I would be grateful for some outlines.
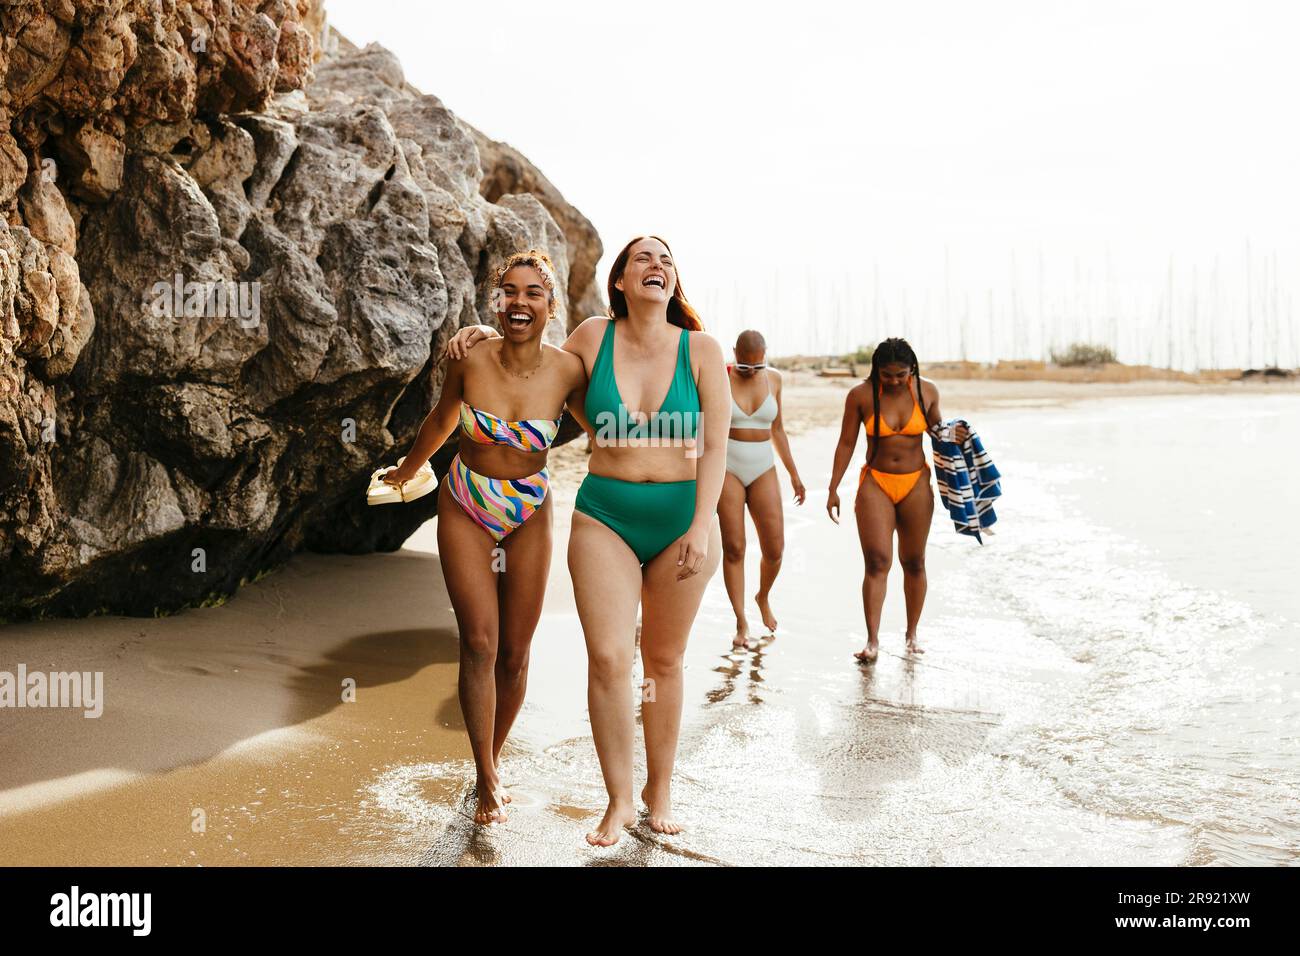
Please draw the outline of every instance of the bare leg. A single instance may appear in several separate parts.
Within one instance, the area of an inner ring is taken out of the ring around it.
[[[699,574],[678,581],[677,544],[671,545],[649,562],[645,570],[642,595],[643,621],[641,655],[648,684],[642,705],[642,721],[646,745],[648,780],[641,794],[649,810],[648,824],[657,832],[672,834],[679,833],[682,827],[673,820],[671,801],[671,780],[680,727],[682,708],[682,661],[688,638],[706,587],[721,561],[721,535],[716,523],[710,531],[707,557]]]
[[[541,613],[550,568],[552,547],[552,505],[549,495],[540,508],[522,525],[503,540],[504,574],[499,574],[498,595],[500,627],[500,648],[495,667],[496,707],[494,724],[493,757],[499,773],[501,749],[524,701],[527,682],[530,646]]]
[[[859,488],[855,504],[855,512],[865,565],[865,572],[862,592],[868,637],[867,646],[855,655],[863,663],[872,663],[877,659],[879,627],[886,590],[888,573],[892,560],[892,540],[895,527],[894,505],[869,473]]]
[[[727,592],[736,617],[736,632],[731,646],[740,649],[749,649],[749,631],[744,608],[744,561],[746,552],[745,511],[746,488],[734,474],[727,472],[724,477],[723,487],[718,506],[719,523],[721,531],[723,574]]]
[[[635,651],[636,611],[641,592],[642,570],[632,550],[614,531],[588,515],[574,511],[567,559],[589,658],[588,705],[593,736],[609,798],[607,809],[598,826],[586,836],[592,845],[608,846],[618,842],[624,827],[636,821],[636,811],[633,799],[633,751],[635,727],[632,686],[632,669]]]
[[[460,637],[459,698],[476,768],[476,823],[486,824],[506,821],[493,747],[496,696],[494,672],[498,645],[498,610],[495,573],[492,564],[493,539],[460,509],[444,480],[439,493],[437,537],[442,570],[457,622]]]
[[[769,597],[771,589],[780,570],[784,551],[784,535],[783,512],[780,487],[775,467],[758,477],[746,490],[749,512],[754,521],[761,550],[760,571],[760,588],[755,597],[765,627],[771,632],[775,633],[777,622],[770,608]]]
[[[903,571],[907,621],[907,652],[912,653],[925,653],[917,643],[917,630],[927,590],[925,553],[934,507],[934,493],[928,469],[922,475],[913,488],[896,509],[899,560]]]

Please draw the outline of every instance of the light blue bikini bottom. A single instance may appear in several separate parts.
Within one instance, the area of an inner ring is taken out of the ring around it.
[[[759,441],[739,441],[735,439],[728,439],[726,458],[726,470],[732,473],[747,487],[774,466],[775,462],[773,447],[770,439]]]

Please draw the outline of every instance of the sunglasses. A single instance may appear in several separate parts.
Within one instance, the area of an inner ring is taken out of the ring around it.
[[[761,370],[768,367],[767,363],[754,364],[754,365],[739,363],[737,363],[732,366],[738,371],[744,372]]]

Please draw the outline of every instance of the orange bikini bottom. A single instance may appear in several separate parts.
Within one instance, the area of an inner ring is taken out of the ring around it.
[[[860,474],[859,489],[869,472],[878,485],[895,505],[899,504],[910,492],[922,474],[928,474],[928,465],[917,471],[903,474],[882,472],[878,470],[870,469],[869,465],[864,465]]]

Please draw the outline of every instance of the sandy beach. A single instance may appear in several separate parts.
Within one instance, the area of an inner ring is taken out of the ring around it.
[[[69,709],[0,710],[0,855],[7,864],[112,865],[618,863],[1160,864],[1297,861],[1297,820],[1282,791],[1300,781],[1292,747],[1300,681],[1294,667],[1295,624],[1278,587],[1253,597],[1230,574],[1209,586],[1162,556],[1163,531],[1151,530],[1143,565],[1089,504],[1067,461],[1038,455],[1029,437],[1034,415],[1077,424],[1122,407],[1198,416],[1208,409],[1251,409],[1291,417],[1300,404],[1295,385],[939,380],[945,415],[969,415],[1008,464],[1004,531],[995,547],[981,548],[935,517],[922,660],[902,656],[902,596],[897,567],[891,577],[880,663],[868,672],[850,659],[865,637],[859,597],[861,558],[851,522],[835,527],[824,514],[825,483],[848,382],[799,374],[787,377],[784,415],[810,496],[802,510],[787,504],[788,556],[773,599],[779,635],[752,653],[728,653],[731,618],[720,573],[711,584],[686,659],[686,703],[675,796],[688,830],[664,839],[640,825],[614,849],[592,851],[581,837],[605,806],[585,711],[586,663],[565,562],[572,499],[586,464],[580,442],[552,452],[556,547],[544,615],[534,642],[528,699],[505,755],[504,779],[514,796],[509,825],[474,828],[465,804],[473,768],[456,698],[457,640],[430,521],[399,552],[356,557],[303,554],[216,606],[156,619],[53,620],[0,627],[0,670],[103,672],[105,712],[95,720]],[[1214,768],[1173,767],[1180,755],[1204,752],[1206,738],[1184,727],[1164,728],[1157,703],[1195,723],[1195,701],[1212,706],[1218,682],[1256,709],[1236,741],[1220,741]],[[1185,782],[1160,791],[1195,808],[1203,793],[1233,780],[1218,816],[1123,792],[1164,771]],[[1052,629],[1070,618],[1101,617],[1096,629],[1063,638]],[[1187,663],[1185,641],[1206,639],[1208,621],[1216,629],[1200,663]],[[1081,504],[1061,512],[1059,489],[1071,481]],[[1164,689],[1139,708],[1148,678]],[[1058,566],[1061,540],[1079,549]],[[1165,603],[1143,604],[1153,583]]]

